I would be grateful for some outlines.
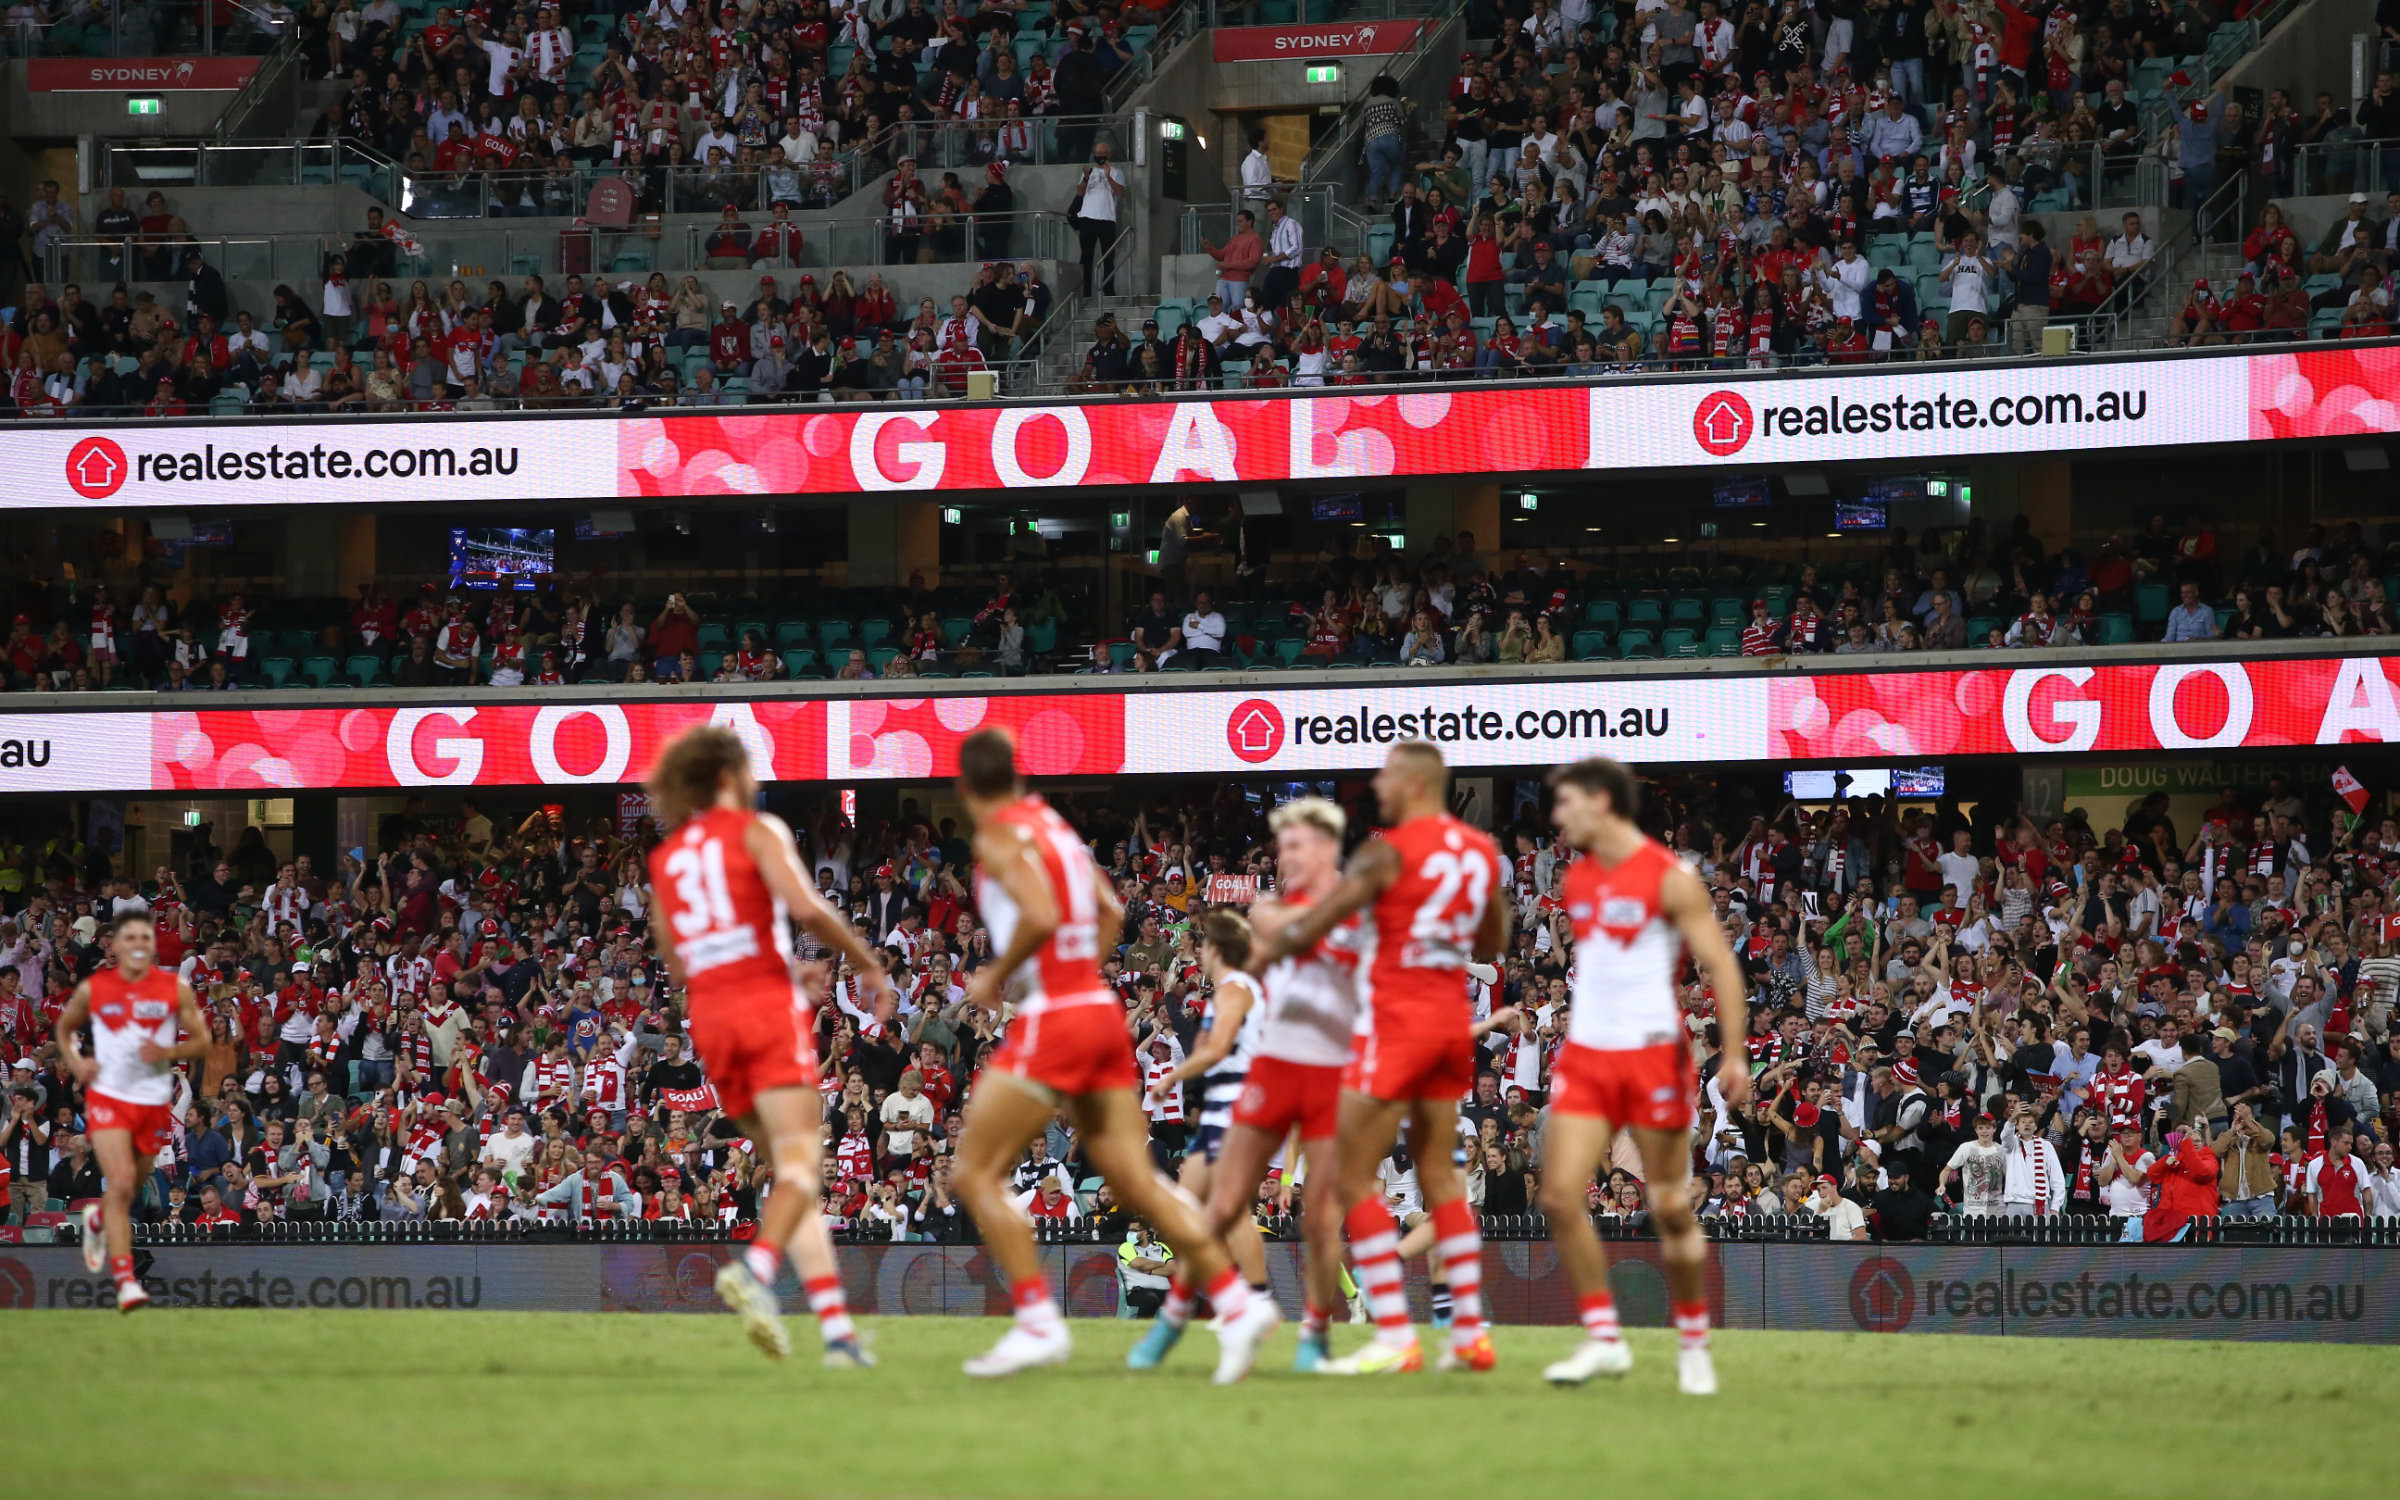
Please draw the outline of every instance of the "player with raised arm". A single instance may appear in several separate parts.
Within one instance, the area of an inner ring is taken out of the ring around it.
[[[872,1366],[847,1312],[830,1234],[821,1212],[821,1108],[812,998],[795,972],[788,928],[793,918],[850,964],[869,1009],[888,1019],[895,1001],[880,960],[808,878],[789,827],[774,815],[755,811],[756,789],[745,744],[729,729],[704,725],[683,732],[663,750],[645,785],[664,837],[648,858],[653,936],[674,980],[684,989],[691,1042],[727,1116],[766,1151],[774,1179],[753,1242],[718,1271],[715,1289],[762,1351],[780,1360],[791,1347],[773,1288],[787,1251],[818,1319],[827,1368]]]
[[[1722,932],[1703,882],[1635,824],[1639,793],[1632,773],[1615,760],[1590,757],[1552,773],[1553,820],[1565,842],[1581,854],[1565,875],[1564,897],[1575,940],[1569,1035],[1555,1063],[1539,1195],[1588,1335],[1571,1355],[1544,1370],[1552,1384],[1580,1384],[1599,1374],[1622,1376],[1632,1365],[1608,1285],[1605,1253],[1592,1224],[1585,1193],[1618,1128],[1630,1129],[1642,1160],[1652,1225],[1659,1239],[1679,1341],[1678,1383],[1686,1395],[1715,1394],[1705,1279],[1707,1247],[1688,1195],[1695,1084],[1676,978],[1688,951],[1710,984],[1727,1061],[1715,1080],[1729,1110],[1748,1097],[1750,1077],[1737,1039],[1748,1033],[1742,971]]]
[[[1239,913],[1220,909],[1209,913],[1199,922],[1201,969],[1210,986],[1200,1037],[1189,1056],[1152,1085],[1144,1102],[1155,1105],[1195,1078],[1202,1081],[1203,1103],[1198,1126],[1185,1154],[1178,1180],[1183,1189],[1210,1206],[1210,1225],[1247,1282],[1253,1298],[1275,1307],[1266,1279],[1264,1248],[1253,1209],[1256,1175],[1246,1184],[1238,1211],[1220,1220],[1215,1211],[1214,1185],[1223,1174],[1220,1157],[1256,1056],[1268,1011],[1257,979],[1246,971],[1254,947],[1250,925]],[[1154,1367],[1180,1338],[1194,1311],[1196,1290],[1179,1268],[1149,1332],[1126,1356],[1130,1369]]]
[[[211,1040],[193,990],[171,970],[156,966],[156,933],[147,911],[123,914],[111,925],[115,966],[98,969],[75,988],[55,1023],[54,1036],[66,1071],[85,1092],[86,1135],[105,1179],[101,1203],[83,1209],[81,1241],[85,1270],[96,1275],[105,1265],[115,1285],[118,1310],[129,1313],[150,1301],[133,1268],[131,1212],[135,1196],[152,1171],[153,1160],[173,1130],[174,1063],[204,1057]],[[80,1035],[88,1023],[93,1044],[89,1055],[81,1050]]]
[[[1028,792],[1017,771],[1013,741],[1005,731],[986,728],[960,745],[958,792],[973,822],[977,904],[996,953],[973,976],[966,999],[996,1015],[1013,1003],[1004,1040],[977,1081],[967,1111],[952,1185],[981,1230],[986,1249],[1008,1282],[1015,1311],[1013,1326],[988,1353],[964,1364],[969,1376],[999,1376],[1065,1360],[1070,1338],[1044,1278],[1029,1222],[1013,1201],[1008,1173],[1028,1145],[1041,1137],[1063,1104],[1086,1158],[1127,1210],[1154,1226],[1214,1305],[1221,1353],[1214,1377],[1220,1385],[1244,1378],[1276,1314],[1270,1299],[1254,1299],[1195,1203],[1154,1169],[1123,1004],[1099,974],[1099,955],[1116,947],[1124,910],[1078,834],[1047,802]]]
[[[1422,1369],[1422,1353],[1410,1322],[1402,1279],[1399,1227],[1382,1198],[1377,1171],[1405,1126],[1434,1229],[1434,1248],[1452,1287],[1453,1319],[1439,1369],[1488,1371],[1497,1357],[1481,1312],[1481,1237],[1454,1156],[1458,1102],[1473,1084],[1476,1056],[1466,963],[1498,956],[1508,940],[1508,904],[1492,899],[1501,884],[1499,854],[1490,837],[1447,812],[1448,772],[1437,748],[1415,740],[1394,746],[1373,784],[1385,830],[1362,844],[1331,891],[1264,936],[1269,963],[1312,951],[1353,913],[1364,914],[1367,1024],[1345,1073],[1338,1114],[1339,1195],[1353,1258],[1376,1330],[1374,1342],[1356,1354],[1317,1366],[1331,1375],[1402,1373]]]

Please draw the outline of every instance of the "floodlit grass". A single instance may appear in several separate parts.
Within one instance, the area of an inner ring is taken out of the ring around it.
[[[957,1366],[1000,1332],[999,1322],[911,1317],[869,1324],[883,1366],[866,1373],[819,1370],[805,1319],[792,1326],[804,1357],[775,1367],[744,1343],[730,1317],[153,1309],[138,1313],[0,1313],[0,1442],[13,1494],[82,1496],[571,1497],[1088,1497],[1111,1500],[1438,1496],[1467,1500],[1628,1500],[1659,1495],[1877,1496],[2339,1495],[2381,1492],[2391,1480],[2387,1419],[2372,1403],[2400,1378],[2400,1352],[2349,1346],[1732,1332],[1715,1341],[1723,1395],[1705,1402],[1675,1392],[1670,1333],[1635,1331],[1639,1368],[1623,1383],[1553,1391],[1538,1372],[1575,1335],[1566,1329],[1501,1329],[1496,1373],[1347,1381],[1289,1374],[1292,1334],[1280,1332],[1250,1382],[1226,1391],[1208,1385],[1215,1340],[1198,1330],[1164,1369],[1136,1376],[1121,1361],[1140,1324],[1079,1322],[1074,1363],[995,1384],[967,1380]]]

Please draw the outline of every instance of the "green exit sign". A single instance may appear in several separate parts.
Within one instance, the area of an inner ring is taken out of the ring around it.
[[[1310,64],[1305,71],[1306,81],[1310,84],[1338,84],[1341,79],[1341,67],[1337,64]]]
[[[154,96],[130,96],[125,100],[128,116],[154,116],[163,114],[163,100]]]

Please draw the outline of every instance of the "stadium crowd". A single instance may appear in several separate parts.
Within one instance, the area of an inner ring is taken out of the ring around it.
[[[1534,666],[1576,660],[1874,653],[2388,636],[2399,632],[2400,554],[2355,523],[2313,527],[2288,548],[2264,531],[2239,544],[2196,516],[2177,527],[2157,513],[2133,537],[2109,536],[2090,552],[2048,546],[2021,522],[1996,538],[1980,522],[1863,542],[1843,563],[1750,574],[1737,567],[1628,570],[1531,553],[1484,555],[1471,534],[1440,537],[1414,561],[1345,526],[1316,554],[1276,564],[1236,518],[1176,509],[1161,530],[1161,577],[1130,616],[1110,624],[1058,580],[1008,574],[894,592],[812,590],[777,618],[760,598],[612,597],[600,579],[543,578],[537,590],[488,592],[424,584],[404,599],[367,585],[356,600],[276,603],[240,592],[214,597],[159,568],[131,599],[63,578],[21,587],[1,655],[10,691],[187,690],[343,683],[419,688],[865,679],[1068,672],[1355,666]],[[1238,601],[1187,581],[1192,562],[1224,551],[1249,578]]]
[[[1687,972],[1682,993],[1702,1091],[1695,1191],[1709,1215],[1819,1212],[1841,1236],[1919,1237],[1933,1213],[2142,1215],[2169,1231],[2187,1215],[2400,1214],[2391,1143],[2400,1120],[2400,820],[2355,815],[2276,778],[2178,822],[2165,797],[2041,818],[1949,803],[1755,806],[1707,779],[1653,787],[1645,821],[1705,877],[1755,990],[1749,1035],[1720,1037],[1701,983]],[[187,867],[138,871],[63,825],[0,831],[0,1045],[12,1082],[0,1153],[16,1223],[97,1191],[73,1089],[55,1068],[50,1024],[78,979],[108,961],[108,920],[145,906],[208,1014],[213,1046],[182,1084],[178,1131],[142,1201],[150,1220],[749,1218],[758,1186],[749,1145],[717,1132],[703,1063],[688,1053],[680,998],[648,946],[640,856],[655,830],[461,802],[437,817],[413,797],[365,849],[274,852],[254,827],[220,850],[205,829]],[[826,809],[800,828],[821,886],[886,953],[901,999],[888,1025],[858,1007],[847,975],[820,974],[826,1173],[837,1217],[870,1237],[968,1234],[946,1184],[963,1101],[1007,1021],[964,1006],[963,980],[992,955],[972,897],[962,829],[909,799],[893,821],[850,827]],[[1061,797],[1128,906],[1121,943],[1102,958],[1146,1072],[1160,1078],[1195,1044],[1205,999],[1194,919],[1274,883],[1261,805],[1230,783],[1201,800],[1157,808],[1105,790]],[[1501,830],[1517,930],[1502,963],[1476,971],[1484,1062],[1458,1120],[1474,1203],[1487,1215],[1524,1214],[1536,1196],[1548,1072],[1564,1034],[1573,943],[1559,893],[1566,856],[1531,812]],[[1121,1227],[1061,1122],[1017,1174],[1027,1210],[1042,1221]],[[1197,1113],[1171,1094],[1151,1107],[1153,1149],[1171,1162]],[[1595,1213],[1639,1214],[1630,1156],[1590,1189]],[[1727,1109],[1712,1082],[1729,1065],[1753,1073],[1753,1102]],[[1383,1168],[1396,1207],[1419,1208],[1404,1152]]]
[[[362,274],[354,288],[342,255],[333,255],[319,296],[277,285],[270,308],[235,307],[226,282],[199,247],[167,247],[187,285],[182,309],[162,308],[153,292],[118,283],[100,304],[69,282],[55,299],[36,281],[13,322],[0,324],[0,358],[10,373],[3,416],[293,414],[720,405],[773,400],[909,400],[966,396],[970,373],[1028,356],[1054,302],[1038,261],[994,261],[959,270],[963,289],[942,305],[927,296],[904,308],[879,272],[789,273],[799,231],[792,229],[791,253],[768,252],[763,230],[754,264],[767,267],[745,303],[710,299],[696,276],[651,272],[645,279],[526,275],[518,283],[412,280],[402,294],[386,276]]]

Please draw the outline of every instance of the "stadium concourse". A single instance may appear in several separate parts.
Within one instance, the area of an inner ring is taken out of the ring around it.
[[[1705,878],[1756,997],[1748,1035],[1721,1037],[1695,977],[1680,989],[1699,1078],[1694,1193],[1704,1216],[1818,1215],[1835,1238],[1922,1239],[1937,1216],[2033,1215],[2387,1218],[2400,1214],[2392,1144],[2400,1116],[2400,820],[2355,814],[2350,796],[2277,778],[2178,820],[2163,796],[2031,822],[2003,806],[1940,801],[1902,818],[1888,800],[1746,808],[1703,777],[1654,784],[1644,820]],[[178,1083],[175,1129],[137,1208],[142,1223],[670,1220],[743,1226],[763,1191],[749,1145],[720,1131],[706,1072],[687,1046],[682,999],[652,951],[640,856],[655,832],[563,818],[534,795],[430,816],[414,798],[360,849],[308,846],[278,860],[258,828],[203,832],[177,865],[135,870],[39,810],[12,807],[0,843],[0,1046],[12,1080],[0,1147],[13,1231],[39,1230],[100,1190],[77,1090],[59,1069],[51,1025],[75,984],[107,961],[111,917],[147,907],[170,961],[202,997],[212,1044]],[[897,1016],[877,1025],[837,973],[817,1017],[826,1093],[824,1158],[833,1214],[856,1239],[971,1241],[948,1183],[960,1112],[1007,1021],[964,1004],[965,982],[992,952],[969,890],[961,829],[914,803],[851,828],[828,803],[800,839],[822,888],[887,957],[901,993]],[[1209,890],[1275,882],[1260,809],[1230,785],[1205,792],[1068,791],[1059,796],[1128,906],[1122,943],[1103,960],[1145,1070],[1162,1077],[1194,1046],[1207,996],[1192,936]],[[1477,1008],[1494,1023],[1457,1124],[1473,1202],[1486,1217],[1527,1214],[1542,1167],[1545,1099],[1565,1021],[1573,943],[1559,896],[1567,858],[1532,808],[1500,827],[1518,930],[1504,961],[1478,974]],[[1022,1207],[1043,1225],[1127,1232],[1062,1120],[1016,1171]],[[2199,1143],[2219,1172],[2160,1209],[2152,1154]],[[1626,1156],[1589,1188],[1592,1211],[1639,1225],[1640,1188]],[[1153,1154],[1174,1162],[1196,1113],[1170,1097],[1150,1109]],[[1384,1191],[1403,1217],[1420,1210],[1411,1162],[1398,1153],[1381,1168]],[[1752,1102],[1727,1109],[1714,1082],[1732,1067],[1752,1075]],[[2011,1166],[2046,1144],[2058,1160],[2048,1174]]]

